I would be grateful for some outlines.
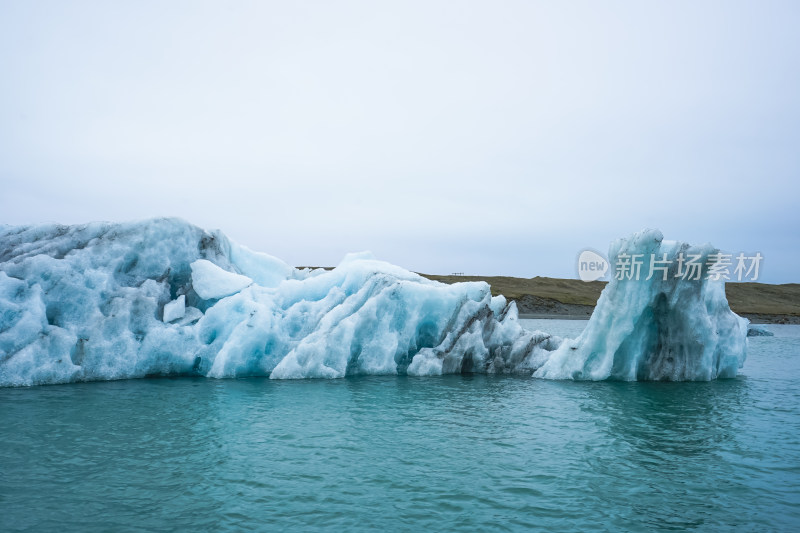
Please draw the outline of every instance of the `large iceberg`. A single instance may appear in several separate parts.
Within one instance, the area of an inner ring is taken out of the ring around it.
[[[721,283],[609,283],[585,332],[577,341],[566,341],[542,332],[529,332],[519,325],[516,305],[501,296],[492,297],[488,284],[481,282],[442,284],[379,260],[366,253],[348,255],[335,269],[295,269],[276,258],[233,243],[219,231],[208,232],[178,219],[157,219],[137,223],[0,227],[0,387],[131,378],[159,375],[199,375],[218,378],[258,375],[279,379],[376,374],[432,375],[467,372],[526,372],[543,377],[579,379],[709,379],[734,376],[744,360],[747,323],[729,311]],[[655,233],[637,234],[626,246],[652,249]],[[661,247],[681,247],[661,241],[656,239]]]

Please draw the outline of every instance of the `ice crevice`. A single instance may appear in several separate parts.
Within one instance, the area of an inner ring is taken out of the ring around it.
[[[0,386],[20,386],[165,375],[199,375],[216,378],[265,375],[273,379],[334,378],[362,374],[403,374],[422,376],[455,373],[526,373],[547,379],[704,380],[735,376],[746,356],[747,322],[729,309],[722,282],[705,279],[687,281],[672,274],[647,280],[613,280],[607,285],[584,332],[576,339],[564,339],[541,332],[529,332],[520,325],[516,305],[492,294],[484,282],[442,284],[377,259],[368,253],[348,254],[335,269],[296,269],[276,258],[236,244],[219,231],[207,231],[175,218],[118,224],[0,226]],[[695,254],[705,262],[716,249],[664,240],[659,232],[650,229],[612,243],[609,255],[613,264],[621,254]]]

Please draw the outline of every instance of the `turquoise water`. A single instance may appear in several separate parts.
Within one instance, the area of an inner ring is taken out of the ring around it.
[[[376,530],[590,530],[788,531],[800,529],[800,326],[770,326],[777,336],[751,338],[748,361],[738,379],[704,383],[598,383],[552,382],[512,376],[450,376],[438,378],[376,377],[280,382],[267,380],[153,379],[0,390],[0,531],[51,531],[218,531],[299,529]],[[569,335],[577,334],[585,322],[526,321],[526,326]]]

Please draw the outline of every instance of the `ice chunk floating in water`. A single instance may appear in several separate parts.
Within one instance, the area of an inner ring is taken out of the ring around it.
[[[749,325],[747,335],[748,337],[755,336],[774,336],[774,333],[764,326],[760,325]]]
[[[565,341],[534,374],[538,377],[558,379],[683,380],[709,380],[721,377],[735,377],[746,356],[747,320],[731,312],[725,295],[724,282],[709,275],[709,265],[718,261],[709,259],[720,252],[709,245],[692,247],[684,243],[662,240],[661,232],[650,230],[613,242],[608,256],[613,260],[615,277],[603,291],[585,330],[577,339]],[[641,270],[637,273],[634,265],[641,261]]]
[[[373,258],[370,254],[350,254],[334,270],[298,270],[271,256],[255,252],[231,242],[220,232],[208,232],[177,219],[159,219],[129,224],[96,223],[79,226],[50,225],[0,228],[0,387],[142,377],[150,375],[201,375],[218,378],[255,375],[277,378],[341,377],[356,374],[396,374],[429,375],[465,372],[527,372],[544,377],[595,379],[709,379],[734,375],[744,359],[746,324],[728,309],[721,283],[610,283],[585,333],[576,341],[563,341],[546,333],[525,331],[518,323],[516,306],[501,296],[493,297],[486,282],[442,284]],[[682,247],[660,242],[660,234],[641,234],[626,242],[629,247]]]

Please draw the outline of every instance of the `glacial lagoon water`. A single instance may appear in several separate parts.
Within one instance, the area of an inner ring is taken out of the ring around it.
[[[544,381],[521,376],[359,377],[331,380],[271,381],[263,378],[218,380],[199,378],[153,379],[0,389],[0,530],[71,531],[253,531],[330,529],[354,531],[484,530],[785,531],[800,529],[800,326],[769,326],[775,337],[751,337],[747,363],[738,378],[704,383],[580,382]],[[526,327],[576,337],[585,321],[523,321]]]

